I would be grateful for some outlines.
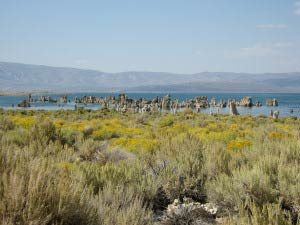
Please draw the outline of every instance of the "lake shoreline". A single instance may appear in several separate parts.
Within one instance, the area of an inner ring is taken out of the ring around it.
[[[0,91],[0,96],[28,96],[29,94],[34,95],[48,95],[59,94],[66,95],[64,94],[69,94],[71,93],[65,92],[58,92],[44,91],[40,91],[34,92],[36,91],[30,92],[4,92]]]
[[[226,103],[233,98],[236,102],[240,102],[244,98],[248,96],[252,98],[253,107],[241,107],[237,106],[238,112],[241,114],[260,115],[258,114],[270,115],[271,111],[279,111],[280,113],[279,117],[295,116],[300,117],[300,94],[270,94],[262,93],[263,94],[252,93],[242,94],[232,93],[170,93],[171,102],[175,104],[177,101],[177,109],[181,108],[185,104],[189,104],[187,100],[193,100],[195,105],[196,99],[202,96],[208,99],[204,102],[210,102],[212,107],[204,107],[199,110],[204,113],[222,113],[229,114],[229,107],[213,107],[216,104],[221,102]],[[113,92],[92,92],[94,93],[71,92],[60,94],[54,94],[60,92],[35,91],[37,92],[31,92],[33,101],[30,101],[30,109],[38,110],[39,109],[45,110],[66,109],[73,109],[77,107],[88,109],[100,109],[105,98],[113,102],[113,98],[117,99],[120,97],[120,93]],[[4,96],[4,92],[0,92],[3,96],[0,96],[0,107],[4,109],[16,109],[18,104],[25,100],[28,100],[29,92],[5,92]],[[167,93],[126,93],[125,95],[134,102],[144,99],[144,101],[154,101],[157,97],[159,99],[166,97]],[[266,106],[266,101],[272,99],[276,99],[279,105],[276,107]],[[59,100],[65,96],[67,97],[67,101],[63,103]],[[127,109],[132,107],[133,102],[127,103]],[[259,102],[260,107],[254,105]],[[48,102],[48,97],[50,98],[51,102]],[[57,101],[56,103],[51,100]],[[43,103],[43,97],[45,98]],[[111,103],[110,106],[114,106]]]

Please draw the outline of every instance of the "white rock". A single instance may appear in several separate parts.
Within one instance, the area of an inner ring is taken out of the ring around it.
[[[189,204],[187,200],[186,203],[184,203],[180,204],[179,200],[177,199],[175,199],[173,203],[168,206],[167,213],[170,214],[181,214],[179,213],[183,210],[187,210],[189,211],[201,208],[205,210],[207,212],[212,215],[216,215],[216,214],[218,210],[217,206],[215,204],[211,203],[202,204],[197,202],[190,202]]]

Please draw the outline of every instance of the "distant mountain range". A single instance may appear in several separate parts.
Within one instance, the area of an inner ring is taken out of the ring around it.
[[[205,72],[193,74],[179,74],[160,72],[144,72],[138,71],[115,73],[109,73],[92,70],[34,65],[16,63],[0,62],[0,91],[4,92],[29,91],[77,92],[118,92],[122,91],[129,92],[300,92],[300,72],[288,73],[273,73],[257,74],[218,72]]]

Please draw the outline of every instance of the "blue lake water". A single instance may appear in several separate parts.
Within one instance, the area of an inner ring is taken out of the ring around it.
[[[244,94],[236,93],[172,93],[171,96],[172,99],[178,99],[182,101],[193,98],[197,96],[208,96],[209,101],[214,97],[218,103],[220,99],[226,101],[231,98],[238,100],[238,101],[245,96],[251,96],[253,101],[259,101],[264,105],[261,107],[251,107],[253,108],[238,107],[239,114],[243,114],[258,115],[260,114],[269,115],[271,109],[274,111],[278,109],[280,113],[279,116],[295,116],[299,117],[300,115],[299,108],[300,110],[300,93],[242,93]],[[100,96],[114,96],[118,97],[119,93],[71,93],[66,95],[72,102],[62,105],[58,103],[46,103],[36,102],[31,104],[30,110],[45,110],[68,109],[74,109],[75,104],[74,100],[76,96],[80,98],[81,97],[86,95],[89,96],[91,95],[99,97]],[[0,107],[6,109],[22,109],[24,108],[12,107],[12,104],[16,105],[23,100],[27,98],[27,96],[0,96]],[[129,98],[137,99],[140,98],[152,99],[156,96],[164,96],[168,93],[126,93]],[[277,107],[266,107],[265,104],[267,99],[272,99],[275,98],[278,100],[279,106]],[[101,108],[101,104],[91,104],[83,105],[77,104],[78,106],[82,106],[87,109],[97,109]],[[219,108],[212,107],[208,109],[204,109],[200,112],[206,113],[213,112],[217,112]],[[47,94],[44,96],[49,96],[55,99],[61,97],[63,94]],[[229,113],[229,108],[228,107],[220,109],[220,113]],[[42,96],[43,95],[31,95],[35,98]],[[294,108],[294,113],[290,113],[290,108]]]

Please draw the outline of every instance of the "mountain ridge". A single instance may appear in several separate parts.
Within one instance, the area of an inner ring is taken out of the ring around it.
[[[188,92],[192,87],[194,91],[210,91],[210,90],[227,92],[230,91],[259,91],[280,92],[285,91],[296,92],[300,87],[300,72],[282,73],[266,73],[258,74],[230,72],[204,72],[189,74],[162,72],[140,71],[131,71],[112,73],[94,70],[68,67],[55,67],[43,65],[38,65],[8,62],[0,62],[0,91],[46,91],[87,92],[85,91],[98,92],[139,91],[143,91],[147,90],[151,92],[170,90]]]

